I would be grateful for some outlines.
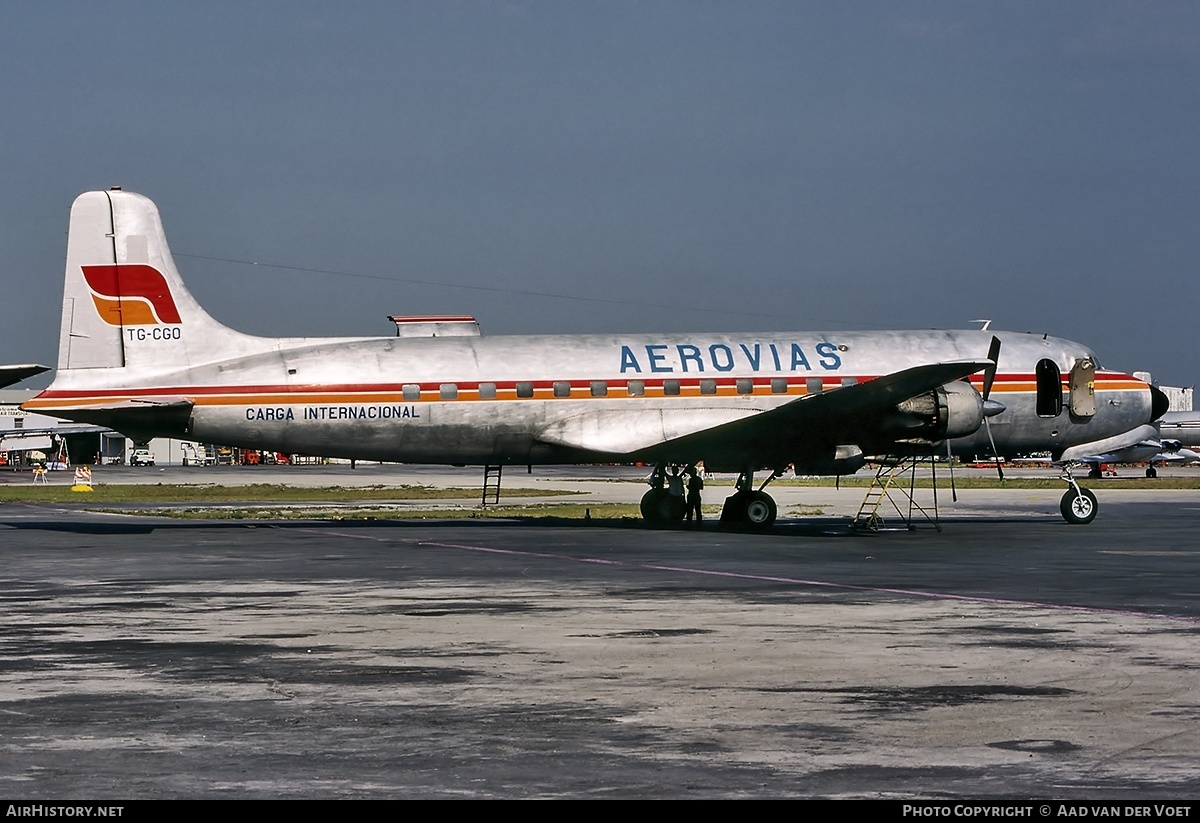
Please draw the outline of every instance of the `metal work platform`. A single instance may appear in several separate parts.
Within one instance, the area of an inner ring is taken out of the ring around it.
[[[936,462],[929,462],[931,488],[917,488],[917,469],[927,461],[917,457],[888,457],[879,463],[876,473],[853,522],[854,528],[875,531],[887,529],[914,530],[922,521],[941,531],[938,510]],[[886,520],[894,514],[896,519],[891,527]]]

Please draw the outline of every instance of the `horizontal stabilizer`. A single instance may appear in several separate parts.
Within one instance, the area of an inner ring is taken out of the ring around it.
[[[48,367],[36,364],[25,364],[21,365],[0,366],[0,388],[14,384],[29,377],[48,371]]]
[[[112,404],[52,409],[53,416],[75,421],[90,423],[117,431],[141,443],[155,437],[182,437],[186,435],[194,403],[190,399],[165,397],[152,400],[135,399]]]

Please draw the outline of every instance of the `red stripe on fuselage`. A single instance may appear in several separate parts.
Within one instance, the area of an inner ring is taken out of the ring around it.
[[[613,390],[627,389],[629,382],[639,381],[647,388],[661,389],[667,381],[679,382],[681,388],[695,389],[704,380],[713,380],[718,387],[736,386],[738,380],[750,379],[757,394],[759,388],[770,388],[772,381],[783,375],[749,378],[745,377],[631,378],[587,380],[551,380],[458,381],[450,380],[417,382],[330,384],[273,384],[234,386],[179,386],[92,390],[46,390],[28,402],[30,408],[50,408],[57,404],[38,402],[60,400],[91,401],[163,396],[236,397],[251,401],[259,395],[296,395],[296,402],[320,402],[300,398],[318,396],[395,394],[399,400],[404,385],[417,385],[422,394],[438,392],[443,384],[455,385],[462,392],[477,392],[482,383],[494,385],[498,391],[515,391],[517,384],[530,384],[535,391],[552,390],[556,383],[567,383],[572,390],[589,390],[592,383],[604,383]],[[997,375],[992,391],[1032,391],[1035,379],[1033,374]],[[1131,376],[1119,373],[1097,375],[1096,386],[1098,390],[1136,389],[1145,385]],[[841,388],[846,378],[865,384],[877,376],[839,376],[821,377],[823,390]],[[809,376],[787,378],[789,387],[806,387]],[[974,380],[974,384],[982,385],[982,380]]]

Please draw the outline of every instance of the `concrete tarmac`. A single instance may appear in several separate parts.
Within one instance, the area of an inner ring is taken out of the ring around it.
[[[770,535],[731,534],[714,528],[657,532],[620,521],[203,522],[89,513],[80,506],[1,505],[0,795],[41,799],[387,797],[556,797],[1176,798],[1200,797],[1200,605],[1195,492],[1126,492],[1097,485],[1102,509],[1092,526],[1067,526],[1057,515],[1058,492],[962,492],[965,508],[943,508],[943,529],[853,534],[838,510],[821,517],[784,519]],[[802,490],[802,497],[841,495],[850,490]]]

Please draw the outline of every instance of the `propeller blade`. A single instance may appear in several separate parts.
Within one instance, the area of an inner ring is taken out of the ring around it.
[[[954,460],[949,439],[946,440],[948,464],[950,478],[950,482],[952,494],[952,502],[957,502],[957,497],[954,473],[953,464],[954,466]]]
[[[1005,479],[1004,478],[1001,462],[1001,458],[996,448],[990,425],[990,418],[985,416],[983,420],[992,449],[996,459],[996,467],[1000,481]]]
[[[1001,341],[998,337],[993,335],[989,348],[987,359],[991,361],[991,364],[985,368],[982,398],[986,401],[988,400],[996,374],[998,365],[998,359],[1001,347]]]

